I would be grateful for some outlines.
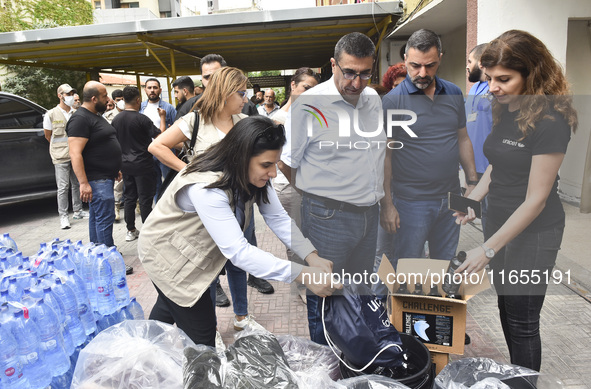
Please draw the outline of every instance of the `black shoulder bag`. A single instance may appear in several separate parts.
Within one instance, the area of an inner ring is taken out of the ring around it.
[[[197,135],[199,128],[199,120],[200,122],[199,114],[197,110],[195,110],[195,120],[194,124],[191,138],[190,143],[188,148],[181,151],[178,156],[179,159],[187,163],[189,162],[189,158],[193,155],[194,148],[196,141]],[[179,172],[171,168],[162,183],[157,199],[157,202],[161,198],[165,191]]]

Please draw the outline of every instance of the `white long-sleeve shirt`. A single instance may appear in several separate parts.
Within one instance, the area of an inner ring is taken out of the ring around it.
[[[203,189],[204,184],[197,183],[186,187],[179,191],[176,200],[179,207],[186,212],[197,212],[208,232],[224,256],[235,265],[259,278],[288,282],[292,282],[302,271],[303,266],[299,264],[278,258],[248,243],[240,226],[230,206],[228,197],[222,189]],[[299,256],[304,259],[315,249],[309,240],[305,238],[280,203],[273,187],[267,187],[267,194],[270,204],[261,203],[259,209],[266,223],[282,242]]]

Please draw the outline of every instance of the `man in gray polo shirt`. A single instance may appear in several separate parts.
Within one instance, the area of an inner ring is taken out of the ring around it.
[[[286,166],[284,172],[290,181],[295,175],[295,186],[303,192],[302,215],[302,232],[317,247],[319,255],[333,261],[333,273],[370,276],[372,270],[376,245],[379,207],[378,202],[383,196],[383,171],[386,139],[381,124],[381,104],[378,94],[372,89],[366,87],[371,78],[374,64],[375,46],[368,37],[360,33],[351,33],[341,38],[336,45],[334,55],[331,61],[333,78],[301,94],[293,104],[285,125],[288,141],[291,136],[291,146],[284,146],[281,160]],[[321,307],[316,296],[309,295],[307,299],[308,319],[311,339],[318,343],[326,344],[321,318]]]

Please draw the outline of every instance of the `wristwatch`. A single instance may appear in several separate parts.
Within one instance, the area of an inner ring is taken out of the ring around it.
[[[480,246],[483,248],[485,255],[488,259],[493,259],[496,253],[494,249],[488,247],[483,244]]]
[[[477,179],[476,181],[470,180],[466,180],[467,185],[472,186],[474,186],[478,184],[479,182]]]

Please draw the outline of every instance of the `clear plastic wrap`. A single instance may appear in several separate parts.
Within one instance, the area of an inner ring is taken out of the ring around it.
[[[342,378],[339,368],[339,360],[328,346],[318,344],[310,340],[290,335],[282,335],[276,337],[283,350],[286,358],[291,369],[298,373],[298,376],[305,379],[308,375],[312,381],[320,374],[324,373],[334,381],[336,381]]]
[[[80,353],[73,377],[71,388],[96,389],[100,388],[121,389],[174,389],[183,387],[183,349],[196,346],[181,329],[157,321],[143,320],[128,320],[113,326],[102,332],[89,343]]]
[[[525,389],[559,389],[563,388],[562,382],[558,379],[545,374],[516,365],[502,364],[488,358],[465,358],[448,364],[439,374],[435,380],[435,389],[504,389],[508,388]]]

